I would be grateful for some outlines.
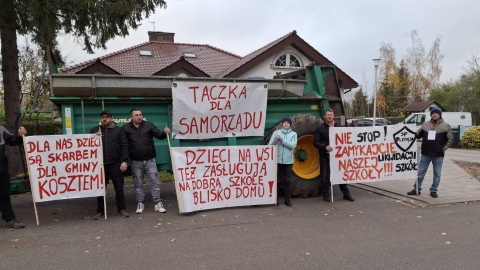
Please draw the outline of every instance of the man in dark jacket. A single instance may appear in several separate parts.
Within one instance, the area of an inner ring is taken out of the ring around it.
[[[126,171],[128,158],[128,146],[126,137],[124,132],[113,120],[111,111],[102,111],[100,114],[100,119],[101,125],[93,127],[90,132],[102,136],[102,140],[103,156],[105,176],[106,181],[105,186],[111,178],[115,190],[116,196],[117,213],[121,216],[125,218],[129,217],[126,207],[124,191],[124,179],[122,173]],[[104,206],[104,197],[100,196],[97,199],[97,213],[93,218],[97,220],[104,216],[105,211]]]
[[[338,128],[339,124],[334,120],[334,112],[332,109],[328,109],[325,113],[324,118],[324,123],[320,124],[315,130],[314,135],[314,140],[313,144],[318,149],[320,157],[320,168],[321,190],[322,195],[324,201],[329,202],[331,201],[330,196],[330,188],[331,184],[330,179],[330,158],[329,153],[334,149],[330,146],[329,137],[329,128],[333,126]],[[340,184],[339,186],[343,194],[343,199],[354,202],[354,200],[350,194],[347,184]]]
[[[453,144],[453,134],[450,125],[442,120],[442,112],[440,108],[435,108],[430,111],[431,120],[424,123],[417,132],[417,139],[422,138],[420,162],[418,168],[418,193],[416,188],[416,184],[414,184],[414,189],[406,194],[411,195],[420,195],[424,178],[430,163],[430,161],[433,165],[433,181],[430,190],[431,197],[436,198],[438,197],[437,191],[440,183],[441,173],[445,151]]]
[[[0,211],[2,214],[2,219],[6,221],[5,227],[10,228],[22,228],[26,226],[17,220],[13,211],[10,198],[10,176],[8,166],[8,161],[5,149],[5,145],[7,144],[12,146],[22,144],[23,140],[22,136],[26,135],[27,132],[23,126],[18,129],[18,135],[11,134],[7,129],[0,125]]]
[[[151,188],[152,199],[155,205],[154,209],[158,212],[165,213],[166,211],[160,196],[160,186],[158,177],[158,173],[155,160],[156,154],[153,138],[161,139],[165,139],[170,132],[169,128],[165,127],[162,133],[152,122],[144,121],[141,110],[135,108],[130,111],[131,121],[122,127],[126,135],[128,141],[129,155],[130,159],[137,204],[137,208],[136,213],[139,214],[144,211],[144,203],[145,195],[143,189],[143,183],[144,175],[147,175]]]

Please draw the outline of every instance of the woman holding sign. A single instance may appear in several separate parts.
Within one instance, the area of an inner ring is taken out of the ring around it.
[[[293,162],[294,160],[293,156],[294,150],[297,144],[297,133],[291,129],[292,122],[289,117],[282,119],[282,128],[278,130],[272,135],[268,144],[271,145],[278,145],[277,152],[277,161],[278,165],[277,170],[277,184],[283,181],[284,185],[284,191],[285,203],[288,207],[292,206],[290,199],[291,195],[291,182]]]

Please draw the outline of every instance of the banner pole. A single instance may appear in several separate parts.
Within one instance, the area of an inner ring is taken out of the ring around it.
[[[178,181],[176,178],[176,175],[174,171],[176,168],[171,147],[170,136],[168,136],[172,133],[168,134],[166,134],[167,136],[168,146],[171,160],[172,170],[173,175],[174,179],[176,194],[179,211],[179,213],[183,213],[181,209],[183,209],[181,205],[182,202],[181,201],[179,198],[179,193],[180,191],[178,187],[179,186]],[[165,127],[167,127],[166,125]]]
[[[100,137],[100,153],[102,164],[102,175],[104,182],[104,197],[103,195],[104,203],[104,218],[106,221],[107,217],[107,204],[106,200],[107,182],[108,184],[105,174],[104,162],[103,151],[103,141],[101,138],[101,137],[103,134]],[[101,132],[100,125],[99,127],[99,131]]]
[[[37,226],[39,226],[39,220],[37,208],[34,194],[34,190],[32,181],[30,175],[30,165],[28,161],[27,163],[27,167],[28,177],[30,182],[32,198],[33,203],[36,221]],[[26,152],[27,147],[24,134],[23,136],[22,134],[22,139],[25,153],[24,154],[26,158],[27,156],[27,150]]]

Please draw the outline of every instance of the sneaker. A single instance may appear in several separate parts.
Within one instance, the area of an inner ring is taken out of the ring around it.
[[[97,214],[93,216],[94,221],[95,220],[98,220],[102,218],[103,216],[104,218],[104,214],[102,213],[97,213]]]
[[[118,213],[118,215],[122,216],[124,218],[128,218],[129,216],[128,211],[127,213],[125,209],[121,209]]]
[[[345,194],[343,197],[343,199],[351,202],[355,202],[354,201],[353,197],[349,194]]]
[[[431,197],[435,198],[439,197],[438,196],[437,192],[430,192]]]
[[[331,202],[330,198],[327,194],[327,196],[323,196],[323,200],[326,202]]]
[[[144,208],[145,208],[143,203],[139,202],[137,206],[136,214],[137,212],[137,214],[141,214],[144,210]]]
[[[165,213],[166,211],[166,209],[164,207],[162,202],[158,202],[155,206],[155,211],[162,213]]]
[[[13,229],[23,228],[25,227],[24,223],[22,223],[16,220],[17,219],[13,219],[11,220],[6,222],[4,226],[4,227],[9,228],[15,228]]]
[[[418,194],[417,193],[417,192],[414,188],[412,191],[408,192],[407,191],[407,195],[416,195],[421,195],[421,193],[419,190]]]

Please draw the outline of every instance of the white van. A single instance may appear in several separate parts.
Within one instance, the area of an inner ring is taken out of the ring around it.
[[[452,129],[456,129],[460,126],[468,126],[468,127],[472,126],[472,118],[470,112],[442,112],[442,117],[446,123],[450,125]],[[429,113],[413,113],[406,118],[403,122],[405,124],[415,124],[418,126],[422,125],[425,121],[429,121],[431,118]]]

